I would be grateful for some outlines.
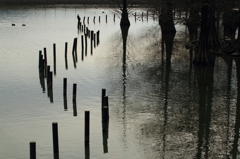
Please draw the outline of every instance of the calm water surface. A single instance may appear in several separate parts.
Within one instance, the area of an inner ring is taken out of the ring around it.
[[[60,6],[6,6],[0,8],[0,75],[0,150],[1,158],[18,159],[29,158],[29,141],[37,141],[37,158],[52,158],[52,122],[58,122],[59,134],[60,158],[89,158],[85,156],[84,139],[84,111],[90,110],[90,158],[97,159],[119,159],[128,158],[132,159],[179,158],[225,158],[237,156],[238,152],[238,133],[239,127],[235,115],[239,115],[237,107],[238,92],[237,69],[235,62],[226,58],[216,57],[215,66],[213,70],[191,68],[190,63],[189,50],[185,50],[186,35],[184,26],[176,26],[178,31],[174,41],[173,52],[171,66],[167,66],[161,56],[161,34],[159,25],[150,18],[143,21],[139,18],[135,21],[134,16],[130,16],[131,24],[127,36],[126,54],[123,50],[122,34],[119,24],[119,18],[113,21],[113,10],[106,8],[87,8],[75,6],[64,7]],[[46,46],[48,55],[48,63],[53,69],[53,43],[55,43],[57,52],[56,63],[56,74],[53,79],[53,102],[51,102],[46,90],[41,89],[38,66],[38,53]],[[96,31],[100,30],[100,44],[90,54],[90,44],[88,44],[87,55],[81,61],[81,37],[82,33],[77,31],[77,13],[82,17],[89,17],[89,29]],[[103,144],[101,114],[101,88],[106,88],[109,99],[110,112],[109,131],[107,143],[107,148],[104,152]],[[74,37],[78,37],[78,61],[75,69],[73,62],[71,52]],[[63,78],[68,78],[67,111],[64,107],[63,91]],[[72,97],[72,91],[73,83],[77,83],[77,107],[75,112],[73,108]],[[68,69],[65,68],[65,60],[64,56],[65,42],[68,42]],[[93,24],[93,16],[96,16],[96,22]],[[108,15],[107,24],[104,18]],[[100,15],[102,22],[97,21]]]

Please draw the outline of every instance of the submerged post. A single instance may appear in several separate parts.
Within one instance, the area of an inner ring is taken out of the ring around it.
[[[67,52],[68,44],[69,43],[65,42],[65,59],[67,56]]]
[[[102,110],[103,108],[104,102],[104,98],[106,94],[106,89],[102,89]]]
[[[73,102],[77,101],[76,100],[77,88],[77,84],[75,82],[73,85]]]
[[[54,122],[52,124],[52,128],[53,142],[53,151],[54,155],[58,155],[59,153],[59,149],[58,134],[58,123]]]
[[[63,95],[66,96],[67,94],[67,78],[64,78],[63,81]]]
[[[36,142],[32,141],[31,143],[30,141],[30,159],[36,159]]]
[[[54,70],[54,75],[56,75],[56,44],[54,42],[53,47],[53,56]]]
[[[85,111],[85,145],[89,145],[89,141],[90,127],[90,112],[89,111]]]

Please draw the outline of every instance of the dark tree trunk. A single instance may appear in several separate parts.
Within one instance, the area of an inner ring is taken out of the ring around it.
[[[162,8],[161,13],[159,17],[159,23],[161,27],[162,31],[164,31],[166,33],[171,34],[169,33],[174,33],[175,35],[176,31],[175,27],[174,25],[172,9],[172,2],[167,2]]]
[[[195,6],[195,0],[192,0],[190,6],[190,12],[189,17],[186,22],[186,25],[188,28],[189,33],[190,41],[194,41],[192,40],[197,39],[197,35],[198,31],[200,18],[199,11]]]
[[[237,39],[234,44],[232,48],[228,53],[240,52],[240,8],[239,11],[238,20],[236,24],[237,24],[238,28],[238,35]]]
[[[171,60],[172,51],[173,45],[173,40],[175,36],[176,30],[174,25],[172,9],[172,2],[167,2],[162,8],[161,13],[159,17],[159,25],[161,26],[162,40],[162,46],[164,49],[164,43],[166,46],[166,61],[167,66],[170,66]],[[163,50],[162,50],[163,52],[165,51]]]
[[[130,22],[128,16],[127,4],[127,0],[123,0],[123,4],[122,13],[120,24],[122,26],[130,26]]]
[[[215,12],[216,9],[215,4],[216,3],[215,0],[212,0],[208,3],[210,3],[209,10],[209,26],[210,30],[209,33],[209,37],[208,42],[211,47],[211,49],[216,50],[220,47],[218,46],[222,46],[222,43],[220,39],[217,31],[215,21],[216,23]]]
[[[208,23],[209,19],[208,15],[209,11],[209,7],[208,4],[204,4],[204,5],[201,10],[201,26],[200,37],[198,46],[198,50],[196,52],[195,58],[193,62],[196,65],[208,65],[212,63],[209,54],[209,49],[208,45],[209,35],[209,27]]]

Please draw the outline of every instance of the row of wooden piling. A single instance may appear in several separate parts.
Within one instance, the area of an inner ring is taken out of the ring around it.
[[[107,141],[108,137],[109,117],[109,113],[108,96],[106,96],[106,89],[102,89],[102,125],[103,145],[103,149],[104,153],[107,153],[108,151]],[[85,155],[89,155],[89,151],[90,135],[90,111],[85,111],[84,133]],[[58,124],[57,122],[53,122],[52,125],[52,129],[53,147],[53,151],[54,159],[59,159],[59,143],[58,128]],[[30,159],[36,159],[36,143],[35,141],[31,141],[30,144]],[[76,95],[76,91],[77,89],[76,84],[74,84],[73,91],[73,100],[76,100],[75,95]],[[64,86],[63,93],[65,95],[67,95],[66,90],[67,86],[66,82],[64,82]],[[64,80],[64,81],[66,81],[65,77]]]
[[[44,81],[46,78],[47,82],[47,86],[48,98],[49,96],[51,102],[53,102],[53,92],[52,94],[53,88],[53,73],[56,77],[56,45],[54,42],[53,47],[53,71],[50,70],[50,65],[48,65],[47,53],[47,49],[45,48],[43,48],[43,53],[41,49],[39,52],[39,73],[40,83],[43,90],[44,93],[46,89],[45,87],[45,83]],[[100,31],[95,32],[86,28],[85,37],[85,39],[83,35],[81,37],[81,52],[82,58],[81,56],[82,61],[84,60],[84,56],[87,56],[87,52],[88,38],[90,39],[91,49],[91,56],[93,53],[93,47],[95,48],[100,42]],[[75,68],[77,67],[76,63],[78,62],[77,43],[78,38],[74,38],[73,42],[72,55],[74,67]],[[65,42],[65,65],[66,71],[68,68],[68,62],[67,58],[68,50],[68,44],[69,43]]]
[[[85,16],[81,19],[82,18],[78,15],[77,14],[78,23],[84,23],[83,24],[83,25],[91,23],[89,22],[90,18],[89,17],[85,17]],[[96,15],[95,17],[94,15],[92,20],[94,24],[95,24],[97,17],[96,19]],[[108,20],[108,15],[105,15],[105,21],[107,24]],[[98,16],[98,22],[101,23],[101,16]],[[116,17],[115,13],[113,16],[113,21],[115,22]],[[82,19],[82,22],[81,21]]]
[[[146,13],[142,12],[142,13],[137,15],[136,11],[135,14],[133,14],[135,18],[135,20],[136,22],[138,18],[136,17],[141,17],[142,21],[144,20],[144,17],[146,17],[147,22],[150,16],[151,16],[148,11]],[[85,17],[84,15],[83,20],[81,23],[81,18],[78,14],[77,16],[78,22],[78,26],[82,25],[89,24],[89,17]],[[152,14],[152,18],[154,22],[156,19],[155,14]],[[93,20],[92,20],[95,25],[96,20],[96,16],[93,16]],[[108,15],[106,15],[105,17],[105,21],[107,24],[108,20]],[[98,16],[98,21],[100,24],[101,20],[101,16]],[[116,16],[114,13],[113,17],[113,21],[115,22]]]

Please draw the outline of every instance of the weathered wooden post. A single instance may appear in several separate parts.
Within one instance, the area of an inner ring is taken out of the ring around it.
[[[96,47],[96,34],[94,32],[93,36],[94,48]]]
[[[90,131],[90,112],[89,111],[85,111],[85,145],[89,145],[90,135],[89,137]]]
[[[103,108],[104,102],[104,98],[106,95],[106,89],[103,88],[102,91],[102,101],[101,99],[102,105],[102,110]]]
[[[81,35],[81,39],[82,49],[82,62],[84,59],[84,39],[83,35]],[[85,34],[84,34],[85,36],[87,35]]]
[[[40,49],[39,51],[39,66],[38,66],[40,69],[41,65],[42,55],[42,51]]]
[[[99,16],[99,24],[101,21],[101,16]]]
[[[45,47],[44,49],[44,53],[45,65],[47,65],[47,51]]]
[[[100,42],[99,38],[100,39],[99,37],[100,35],[100,31],[98,29],[97,34],[97,44],[98,46]]]
[[[67,71],[68,67],[67,54],[68,43],[66,41],[65,44],[65,68]]]
[[[66,96],[67,94],[67,78],[64,78],[63,81],[63,96]]]
[[[73,85],[73,101],[76,101],[77,88],[77,84],[75,82]]]
[[[114,16],[113,20],[115,23],[115,13]]]
[[[56,44],[54,42],[53,47],[53,56],[54,70],[54,75],[56,75]]]
[[[53,151],[54,155],[59,155],[59,148],[58,133],[58,123],[57,122],[53,122],[52,124],[52,128],[53,142]]]
[[[31,143],[30,141],[30,159],[36,159],[36,142],[32,141]]]
[[[106,24],[107,22],[107,14],[106,16]]]
[[[95,24],[95,17],[94,15],[93,21]]]
[[[85,34],[85,56],[87,56],[87,40],[88,34]]]

